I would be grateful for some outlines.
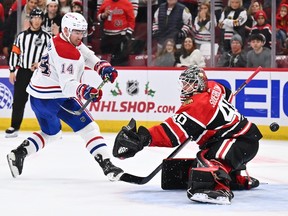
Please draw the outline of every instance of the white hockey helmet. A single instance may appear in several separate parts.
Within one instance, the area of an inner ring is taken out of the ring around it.
[[[63,17],[61,23],[61,28],[63,33],[64,31],[65,26],[68,30],[70,34],[71,34],[73,30],[84,31],[84,36],[87,36],[87,29],[88,25],[86,20],[82,14],[75,12],[67,12]]]

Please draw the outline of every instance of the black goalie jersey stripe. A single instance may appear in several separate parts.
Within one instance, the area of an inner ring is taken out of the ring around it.
[[[175,135],[166,124],[162,123],[161,124],[161,125],[163,128],[165,132],[170,139],[173,147],[175,147],[179,145],[178,140]]]

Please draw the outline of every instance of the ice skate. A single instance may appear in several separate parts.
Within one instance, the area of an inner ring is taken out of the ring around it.
[[[16,149],[11,151],[7,156],[7,158],[10,170],[13,177],[15,178],[19,175],[21,175],[23,167],[24,160],[27,155],[27,151],[25,147],[23,147],[29,145],[29,142],[30,141],[26,140]]]
[[[121,168],[117,167],[111,163],[110,159],[103,159],[102,155],[98,154],[95,157],[95,159],[99,164],[103,170],[104,174],[107,176],[110,181],[118,181],[124,172]]]
[[[5,138],[13,138],[18,136],[18,130],[14,129],[16,128],[10,127],[7,129],[6,128],[5,134]]]
[[[250,190],[250,189],[258,187],[260,183],[259,182],[257,179],[249,176],[243,176],[239,173],[241,172],[237,172],[231,175],[232,182],[231,180],[230,185],[231,190]]]
[[[190,200],[203,203],[208,203],[226,205],[230,205],[231,203],[231,201],[234,196],[234,195],[231,191],[223,189],[217,190],[212,190],[200,189],[193,192],[191,191],[193,190],[188,189],[187,191],[187,195]]]

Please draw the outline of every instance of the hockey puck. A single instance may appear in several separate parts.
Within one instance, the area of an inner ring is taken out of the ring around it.
[[[273,122],[270,126],[270,130],[273,132],[275,132],[279,129],[279,125],[275,122]]]

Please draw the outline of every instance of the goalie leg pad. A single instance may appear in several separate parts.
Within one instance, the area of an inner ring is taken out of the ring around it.
[[[231,180],[228,174],[224,170],[218,168],[220,167],[214,167],[192,168],[191,173],[189,180],[189,187],[187,191],[187,195],[190,200],[199,202],[219,204],[230,204],[231,200],[234,196],[233,194],[227,185],[230,180]]]
[[[201,189],[207,189],[214,190],[214,189],[216,185],[215,180],[213,174],[216,170],[215,169],[213,170],[210,168],[192,168],[191,171],[189,178],[188,186],[188,190],[190,190],[193,194],[196,190]]]

